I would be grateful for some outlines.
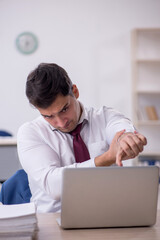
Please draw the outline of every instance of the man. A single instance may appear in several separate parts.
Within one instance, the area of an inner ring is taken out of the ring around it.
[[[26,94],[30,102],[41,114],[38,118],[21,126],[18,132],[18,151],[21,164],[28,175],[30,188],[32,195],[32,200],[37,206],[37,212],[54,212],[59,211],[61,207],[60,203],[61,181],[62,172],[64,168],[69,167],[75,168],[82,167],[89,167],[110,166],[115,163],[122,167],[122,161],[136,157],[143,149],[146,144],[146,138],[135,130],[131,122],[120,113],[110,108],[104,107],[98,110],[91,108],[86,108],[78,101],[79,93],[77,86],[72,83],[65,70],[56,64],[40,64],[36,69],[29,74],[26,85]],[[75,146],[82,142],[85,157],[79,153]],[[81,132],[74,138],[74,132],[81,128]]]

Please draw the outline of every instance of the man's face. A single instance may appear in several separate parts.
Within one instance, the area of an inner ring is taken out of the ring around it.
[[[76,127],[78,122],[81,115],[81,108],[79,103],[77,100],[79,93],[78,94],[78,95],[73,92],[74,96],[69,95],[65,96],[61,95],[58,95],[56,99],[47,109],[43,109],[39,108],[38,109],[41,114],[45,119],[48,122],[55,128],[60,131],[66,133],[71,131]],[[77,91],[79,90],[76,87]]]

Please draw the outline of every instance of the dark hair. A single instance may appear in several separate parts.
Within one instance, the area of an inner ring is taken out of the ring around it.
[[[27,78],[26,87],[26,94],[28,98],[30,103],[36,107],[42,108],[44,109],[50,106],[55,100],[58,95],[62,94],[63,96],[72,95],[73,95],[72,90],[72,83],[66,71],[61,67],[56,64],[52,63],[40,63],[37,68],[30,73]]]

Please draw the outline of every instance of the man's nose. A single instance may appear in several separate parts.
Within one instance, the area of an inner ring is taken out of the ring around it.
[[[57,117],[56,122],[57,127],[61,127],[62,129],[66,124],[67,120],[60,117]]]

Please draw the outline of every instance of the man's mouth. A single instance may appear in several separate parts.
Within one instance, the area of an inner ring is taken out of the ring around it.
[[[72,121],[68,122],[67,123],[64,127],[64,129],[67,129],[69,126],[71,122]]]
[[[72,121],[68,122],[67,122],[63,128],[59,128],[60,132],[61,130],[62,132],[67,130],[68,129],[69,129],[71,122]]]

